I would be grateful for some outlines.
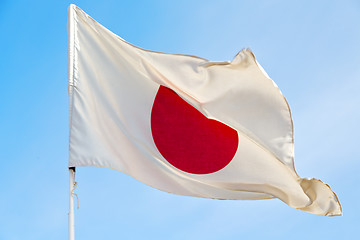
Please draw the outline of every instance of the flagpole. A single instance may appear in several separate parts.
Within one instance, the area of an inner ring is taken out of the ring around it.
[[[69,240],[73,240],[75,239],[75,235],[74,216],[74,197],[73,192],[75,184],[75,179],[74,173],[75,175],[75,167],[69,167],[69,209],[68,220],[69,236]]]

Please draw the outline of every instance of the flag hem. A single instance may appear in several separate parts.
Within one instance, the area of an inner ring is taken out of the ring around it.
[[[73,104],[74,87],[75,79],[78,73],[77,72],[77,47],[75,41],[76,43],[76,21],[74,13],[76,7],[74,4],[70,4],[68,8],[67,30],[68,34],[68,83],[69,105],[69,143],[70,143],[72,126]],[[70,144],[69,145],[69,156],[70,154]],[[68,167],[74,167],[69,165]]]

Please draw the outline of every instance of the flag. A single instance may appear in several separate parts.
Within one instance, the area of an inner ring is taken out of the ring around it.
[[[241,200],[277,198],[294,208],[315,214],[332,216],[341,215],[342,211],[339,201],[329,186],[319,180],[300,178],[294,169],[294,141],[293,124],[289,107],[278,87],[268,76],[257,61],[253,53],[248,48],[239,52],[231,62],[214,62],[195,56],[155,52],[139,48],[125,41],[98,23],[76,6],[70,5],[68,15],[68,58],[70,115],[69,150],[69,167],[91,166],[111,168],[122,172],[152,187],[175,194],[208,198]]]

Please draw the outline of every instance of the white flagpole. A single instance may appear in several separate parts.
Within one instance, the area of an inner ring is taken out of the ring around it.
[[[73,192],[75,184],[74,173],[75,175],[75,167],[70,167],[69,170],[69,209],[68,220],[69,236],[69,240],[73,240],[75,239],[75,235],[74,216],[74,199]]]

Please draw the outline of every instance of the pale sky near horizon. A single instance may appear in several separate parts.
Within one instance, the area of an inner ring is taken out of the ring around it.
[[[280,0],[238,1],[190,1],[117,1],[113,0],[93,1],[20,1],[0,0],[1,53],[0,70],[1,89],[0,98],[0,158],[2,165],[0,178],[2,188],[0,200],[0,240],[24,239],[29,240],[67,239],[68,185],[68,106],[67,83],[67,7],[73,2],[100,23],[129,42],[143,48],[157,51],[195,55],[215,61],[231,60],[242,48],[251,48],[263,68],[278,85],[291,107],[295,130],[295,167],[301,177],[318,178],[330,185],[339,198],[343,208],[343,216],[333,218],[313,215],[293,209],[277,199],[256,201],[223,201],[180,196],[159,191],[114,170],[90,167],[77,168],[77,191],[81,207],[75,211],[76,239],[255,239],[355,239],[359,234],[360,193],[357,181],[360,169],[359,157],[360,85],[360,6],[359,0],[327,1],[290,1]]]

